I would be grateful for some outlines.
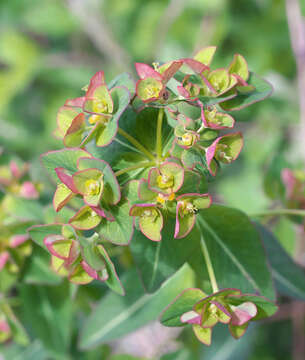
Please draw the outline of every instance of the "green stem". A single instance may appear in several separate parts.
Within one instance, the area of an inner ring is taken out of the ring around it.
[[[216,278],[212,264],[206,244],[204,239],[202,235],[201,238],[201,243],[200,241],[202,253],[204,257],[206,264],[209,276],[210,279],[213,292],[214,293],[219,291],[219,289],[217,283]]]
[[[263,211],[259,213],[251,214],[248,216],[253,217],[274,216],[279,215],[290,215],[305,216],[305,210],[295,209],[275,209],[273,210],[269,210]]]
[[[150,159],[154,161],[155,161],[155,159],[153,155],[142,145],[133,137],[123,130],[124,129],[118,128],[118,132],[120,135],[124,137],[139,150],[144,154]]]
[[[158,115],[157,124],[156,143],[156,151],[158,160],[161,160],[162,156],[162,125],[164,114],[164,108],[160,108]]]
[[[141,162],[137,164],[126,168],[118,171],[116,172],[115,173],[116,176],[119,176],[130,171],[135,170],[140,168],[144,168],[143,169],[148,167],[153,166],[155,165],[155,161],[147,162],[146,160],[145,162]]]

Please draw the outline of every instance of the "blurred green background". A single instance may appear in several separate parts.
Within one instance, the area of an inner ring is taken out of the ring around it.
[[[56,112],[67,98],[79,96],[80,90],[97,70],[104,70],[108,81],[120,72],[127,71],[134,73],[133,62],[167,61],[174,58],[187,57],[202,47],[209,45],[218,45],[215,66],[228,66],[234,53],[241,53],[247,59],[250,68],[271,82],[275,89],[273,97],[233,115],[241,122],[237,125],[245,134],[245,146],[241,158],[228,170],[224,170],[213,191],[217,200],[251,213],[262,210],[270,205],[270,197],[276,198],[280,190],[273,177],[288,160],[297,163],[298,159],[294,156],[293,139],[299,122],[295,61],[291,47],[284,0],[83,0],[0,0],[0,144],[7,154],[15,154],[24,160],[31,161],[39,169],[39,156],[42,152],[62,147],[61,143],[53,137],[52,133],[56,126]],[[207,352],[203,359],[235,359],[286,360],[291,358],[291,322],[287,320],[261,327],[245,340],[223,342],[219,341],[219,346],[227,346],[220,352]],[[275,227],[286,250],[293,251],[294,229],[287,220],[281,220]]]

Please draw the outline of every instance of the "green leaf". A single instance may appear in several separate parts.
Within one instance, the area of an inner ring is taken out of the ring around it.
[[[156,129],[158,113],[159,109],[153,108],[151,107],[143,109],[139,114],[131,111],[124,113],[123,117],[120,118],[122,128],[129,133],[134,137],[149,151],[154,152],[156,148],[156,137],[151,135],[156,133]],[[171,128],[167,124],[166,118],[164,118],[162,130],[163,146],[166,146],[168,139],[171,134]],[[124,138],[118,137],[125,142],[127,141]]]
[[[207,246],[215,273],[218,284],[220,288],[235,288],[239,289],[243,292],[259,293],[273,300],[275,297],[271,276],[266,260],[266,256],[258,233],[248,217],[241,211],[227,207],[218,205],[213,205],[208,209],[202,210],[201,214],[197,215],[197,221]]]
[[[108,278],[105,283],[107,284],[109,288],[115,292],[120,295],[125,295],[125,291],[123,286],[116,272],[114,265],[110,259],[106,251],[103,247],[102,245],[98,245],[98,249],[102,255],[105,261],[108,275]]]
[[[23,270],[23,275],[24,273],[23,279],[24,283],[28,284],[51,285],[58,285],[62,280],[62,278],[52,271],[50,267],[50,263],[51,257],[44,251],[37,247],[34,251],[31,257]]]
[[[57,234],[61,234],[62,226],[63,225],[55,224],[52,224],[48,225],[35,225],[29,228],[28,232],[32,240],[41,247],[47,251],[47,249],[44,243],[44,238],[50,235]]]
[[[183,326],[187,324],[180,322],[180,317],[185,313],[192,310],[194,305],[205,297],[207,296],[204,292],[199,289],[193,288],[195,289],[188,289],[183,291],[165,310],[162,314],[160,319],[161,323],[165,326]]]
[[[253,348],[257,338],[258,326],[250,326],[247,332],[247,335],[243,337],[238,341],[233,338],[229,332],[227,326],[216,326],[213,330],[213,336],[211,348],[204,345],[200,348],[200,360],[240,360],[238,359],[247,360],[251,356]]]
[[[19,344],[24,346],[28,345],[29,342],[29,338],[23,326],[19,320],[15,315],[11,309],[10,306],[4,303],[0,303],[0,311],[4,313],[6,319],[11,331],[14,341]]]
[[[207,106],[219,104],[223,104],[224,102],[233,101],[233,100],[236,96],[236,93],[232,91],[233,92],[229,91],[216,97],[199,96],[197,97],[203,105]]]
[[[82,249],[81,250],[83,258],[87,264],[95,270],[98,271],[102,271],[106,266],[104,259],[101,255],[95,242],[95,239],[99,237],[97,236],[99,235],[95,234],[90,238],[85,238],[81,236],[78,237]]]
[[[169,353],[163,356],[162,356],[160,360],[193,360],[193,354],[190,353],[188,349],[183,349],[181,350],[176,351],[173,353]]]
[[[239,94],[233,99],[228,101],[222,102],[220,106],[227,111],[233,111],[242,109],[255,103],[263,100],[270,96],[273,92],[273,88],[271,84],[254,73],[250,72],[250,76],[248,82],[251,85],[255,86],[255,90],[248,94]]]
[[[122,355],[116,355],[112,356],[109,360],[145,360],[144,358],[140,358],[125,354],[120,354]]]
[[[5,360],[15,359],[13,360],[48,360],[49,358],[47,351],[44,349],[40,341],[38,340],[34,340],[33,342],[24,347],[19,346],[13,343],[9,345],[5,344],[3,350],[1,346],[0,348],[0,352],[4,357]]]
[[[108,85],[109,89],[111,89],[115,87],[116,86],[123,86],[125,87],[129,90],[131,98],[134,95],[135,91],[135,83],[130,74],[126,72],[124,73],[123,73],[114,78]]]
[[[137,272],[133,270],[125,275],[123,280],[123,284],[126,290],[126,297],[121,297],[112,293],[106,295],[97,305],[95,309],[85,323],[80,338],[80,348],[86,349],[99,344],[103,342],[107,342],[129,333],[143,326],[149,322],[156,319],[167,304],[171,302],[185,287],[189,287],[193,285],[193,278],[192,271],[186,266],[178,272],[157,292],[153,294],[146,294],[138,277]]]
[[[195,269],[204,268],[204,264],[202,256],[199,250],[200,248],[200,237],[197,230],[195,229],[186,237],[182,239],[174,239],[175,220],[169,218],[168,221],[162,232],[162,240],[159,242],[154,242],[145,237],[140,231],[136,230],[135,231],[130,247],[134,259],[141,275],[142,280],[146,290],[149,292],[153,292],[157,290],[165,280],[171,276],[186,262],[191,258],[198,260],[199,266]],[[174,251],[175,256],[172,255]]]
[[[281,294],[305,301],[305,277],[304,270],[299,266],[293,260],[283,248],[274,235],[265,227],[257,223],[256,225],[263,241],[272,270],[272,274],[275,281],[276,287]]]
[[[70,285],[66,282],[61,285],[54,287],[30,285],[22,285],[20,288],[20,310],[33,336],[37,339],[41,340],[43,344],[52,354],[51,358],[58,358],[68,354],[71,338],[72,311],[73,307],[71,304],[72,300],[70,296]]]
[[[126,200],[122,200],[120,203],[112,207],[109,207],[108,209],[114,217],[115,221],[102,220],[102,224],[100,228],[99,233],[101,236],[114,244],[119,245],[127,245],[130,243],[133,233],[133,217],[129,215],[129,211],[130,207],[128,202]]]
[[[56,174],[55,168],[60,167],[64,168],[73,174],[74,172],[78,171],[77,164],[78,159],[82,157],[87,157],[91,155],[88,152],[80,149],[65,149],[61,150],[51,151],[42,155],[42,162],[45,167],[53,179],[58,183],[61,183]]]
[[[22,221],[27,221],[34,222],[38,223],[44,221],[44,213],[43,208],[38,201],[34,200],[19,198],[9,195],[8,195],[3,199],[2,205],[5,211],[15,218]]]

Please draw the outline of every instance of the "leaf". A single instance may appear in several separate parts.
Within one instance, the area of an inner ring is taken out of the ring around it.
[[[72,299],[70,297],[70,285],[66,282],[61,285],[54,287],[27,285],[20,286],[20,298],[21,302],[20,309],[24,319],[28,325],[33,336],[37,339],[41,340],[45,348],[49,350],[54,355],[49,358],[58,358],[68,354],[71,338],[71,334],[72,314],[73,306],[71,306]]]
[[[140,358],[125,354],[120,354],[122,355],[116,355],[112,356],[109,360],[145,360],[144,358]]]
[[[273,300],[275,296],[272,284],[271,275],[266,262],[266,258],[259,235],[254,226],[246,215],[238,210],[220,205],[213,205],[208,209],[203,210],[197,217],[197,221],[203,237],[206,243],[215,273],[218,284],[220,288],[236,288],[241,290],[242,292],[259,293]]]
[[[114,217],[115,221],[109,222],[111,221],[102,220],[102,226],[100,227],[99,234],[104,238],[116,245],[128,245],[130,242],[133,235],[133,217],[129,215],[129,211],[130,207],[128,202],[126,200],[122,200],[120,203],[108,209]]]
[[[18,347],[15,343],[11,344],[10,345],[6,344],[3,349],[0,347],[0,351],[4,358],[6,360],[14,359],[15,360],[48,360],[49,358],[47,352],[43,347],[40,341],[36,340],[35,339],[32,343],[27,345],[26,348],[19,346]]]
[[[248,330],[246,335],[237,341],[231,336],[226,326],[216,326],[213,330],[213,337],[211,346],[207,347],[203,345],[200,349],[200,360],[235,360],[239,359],[246,360],[250,357],[252,353],[252,349],[256,340],[256,336],[258,332],[258,326],[250,326]]]
[[[69,171],[72,174],[77,171],[78,171],[77,164],[78,159],[82,157],[87,157],[91,155],[87,151],[79,149],[73,149],[67,149],[51,151],[46,153],[41,156],[42,162],[45,167],[53,179],[57,183],[61,183],[56,174],[55,168],[62,167]]]
[[[44,213],[43,208],[38,201],[34,200],[19,198],[9,195],[8,195],[3,199],[2,205],[5,211],[15,218],[22,221],[39,222],[37,223],[44,221]]]
[[[125,291],[123,286],[116,272],[114,265],[108,255],[106,251],[103,247],[102,245],[98,245],[98,249],[102,255],[105,261],[108,275],[108,279],[105,282],[111,290],[122,296],[125,295]]]
[[[233,99],[228,101],[222,102],[220,106],[226,111],[231,111],[240,110],[255,103],[263,100],[270,96],[273,92],[273,88],[271,84],[254,73],[250,71],[250,76],[248,82],[249,85],[255,86],[255,90],[247,94],[239,94]]]
[[[193,354],[190,353],[188,349],[184,349],[176,351],[173,353],[169,353],[163,356],[162,356],[160,360],[192,360],[194,359]]]
[[[114,78],[108,85],[109,89],[111,89],[115,87],[116,86],[123,86],[127,88],[129,90],[131,97],[134,95],[135,91],[135,83],[132,77],[129,73],[125,72],[126,73],[123,73]]]
[[[125,114],[121,119],[121,127],[126,131],[131,134],[148,150],[155,153],[156,145],[156,137],[151,135],[156,133],[156,129],[158,113],[159,109],[154,108],[150,107],[143,110],[138,114],[131,111]],[[167,141],[171,131],[171,127],[167,126],[166,116],[164,116],[162,131],[163,141],[163,146],[167,145]],[[128,117],[126,120],[124,116]],[[126,142],[124,138],[121,139]]]
[[[47,251],[47,249],[44,243],[44,238],[50,235],[57,234],[61,234],[62,226],[63,225],[57,224],[52,224],[48,225],[35,225],[29,228],[28,232],[32,240],[41,247]]]
[[[28,345],[29,341],[29,338],[23,326],[19,320],[15,315],[9,306],[3,302],[0,306],[0,311],[4,313],[6,319],[11,331],[14,341],[19,344],[24,346]]]
[[[208,106],[219,104],[223,104],[225,102],[231,101],[236,97],[236,93],[232,92],[229,91],[229,92],[220,95],[216,97],[212,97],[200,96],[197,97],[203,105]]]
[[[130,247],[133,257],[141,276],[145,289],[149,292],[153,292],[157,290],[165,280],[171,276],[186,262],[192,257],[196,258],[200,264],[199,266],[203,268],[204,264],[202,256],[198,249],[200,249],[200,237],[196,228],[186,237],[182,239],[174,239],[175,219],[168,219],[168,221],[162,232],[162,240],[159,242],[154,242],[145,237],[140,231],[136,230],[135,231]]]
[[[80,338],[80,345],[81,349],[86,349],[97,345],[103,342],[107,342],[129,333],[143,326],[149,322],[156,319],[165,306],[173,300],[185,287],[189,287],[193,285],[193,279],[192,272],[188,267],[184,267],[165,283],[163,287],[157,292],[153,294],[146,294],[138,277],[137,272],[133,270],[127,273],[123,280],[123,284],[126,290],[126,297],[121,297],[112,293],[108,294],[99,302],[94,310],[85,323]]]
[[[53,272],[50,267],[50,261],[51,257],[45,252],[39,248],[36,248],[33,253],[31,257],[23,270],[24,275],[23,278],[23,282],[27,284],[36,284],[55,285],[59,284],[63,279]]]
[[[91,238],[85,238],[81,236],[78,237],[79,241],[81,245],[81,250],[83,258],[88,265],[93,269],[97,271],[102,271],[106,267],[104,259],[99,252],[98,248],[95,242],[96,238],[98,238],[98,234],[94,234]]]
[[[199,289],[193,288],[195,289],[187,289],[182,292],[164,311],[160,319],[161,323],[165,326],[183,326],[187,324],[182,323],[180,319],[183,314],[192,310],[194,305],[199,301],[206,297],[205,293]]]
[[[262,238],[272,270],[272,274],[275,281],[276,287],[281,294],[305,301],[305,277],[304,270],[299,266],[293,260],[283,248],[271,231],[270,231],[265,227],[259,224],[255,224]]]

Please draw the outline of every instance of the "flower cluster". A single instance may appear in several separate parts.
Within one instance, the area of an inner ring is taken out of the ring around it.
[[[109,257],[104,247],[98,243],[99,236],[95,234],[88,240],[84,240],[81,235],[77,233],[73,227],[69,225],[64,225],[54,229],[54,233],[47,235],[44,239],[44,244],[51,254],[51,268],[57,273],[62,276],[66,276],[72,283],[81,284],[88,284],[94,280],[98,280],[104,282],[110,281],[110,287],[113,287],[114,281],[120,290],[122,287],[115,270],[114,266]],[[33,225],[32,229],[36,227]]]
[[[64,149],[42,154],[42,161],[57,185],[53,198],[53,205],[56,212],[66,209],[69,216],[64,223],[34,226],[29,231],[34,241],[50,252],[52,269],[74,283],[85,284],[95,280],[101,281],[123,296],[124,290],[109,255],[115,245],[128,246],[135,233],[138,241],[148,239],[157,242],[162,240],[188,238],[194,227],[199,211],[204,216],[212,202],[208,189],[208,183],[217,173],[223,164],[231,164],[239,155],[243,146],[243,138],[241,132],[232,132],[236,121],[228,112],[248,106],[270,95],[272,89],[266,91],[267,83],[248,71],[248,66],[242,55],[236,54],[228,67],[215,69],[211,65],[217,47],[209,47],[201,50],[192,58],[184,58],[163,64],[155,63],[151,66],[141,63],[134,64],[139,77],[136,84],[128,74],[122,74],[106,85],[103,71],[97,72],[83,89],[84,96],[67,100],[59,110],[55,135],[63,141]],[[276,308],[269,301],[253,295],[246,295],[235,289],[225,289],[208,296],[198,289],[192,289],[184,292],[163,314],[162,322],[169,326],[178,326],[192,323],[197,337],[206,344],[210,343],[212,328],[218,321],[228,324],[233,336],[237,338],[243,334],[249,322],[260,318],[261,307],[270,315]]]
[[[207,296],[201,289],[188,289],[182,292],[164,311],[161,316],[161,322],[166,326],[182,326],[188,324],[192,325],[194,333],[199,340],[206,345],[211,345],[212,331],[213,327],[218,323],[227,324],[232,336],[237,339],[243,336],[250,322],[271,316],[277,311],[277,306],[266,298],[259,296],[248,294],[242,294],[240,290],[236,289],[224,289]]]
[[[88,230],[96,227],[101,222],[102,217],[110,221],[114,221],[113,215],[107,210],[107,206],[115,205],[120,201],[121,195],[120,187],[114,174],[109,164],[102,160],[94,158],[88,153],[81,151],[80,156],[77,160],[77,171],[71,174],[67,169],[60,167],[55,169],[58,178],[61,182],[58,185],[53,198],[53,204],[56,211],[60,210],[72,200],[76,196],[83,199],[84,204],[69,221],[77,230]]]
[[[123,198],[130,204],[129,216],[133,218],[136,227],[148,238],[154,241],[160,241],[162,237],[162,229],[168,217],[173,217],[177,220],[173,237],[182,238],[188,235],[194,226],[197,212],[211,205],[211,197],[207,192],[206,179],[210,173],[214,177],[221,163],[228,164],[237,158],[243,146],[243,138],[240,132],[219,135],[220,130],[233,129],[234,121],[232,116],[222,111],[220,105],[242,93],[249,93],[256,89],[248,83],[249,75],[247,63],[241,55],[235,55],[231,64],[226,68],[212,70],[210,66],[216,47],[208,47],[200,51],[192,58],[183,59],[152,67],[138,62],[135,66],[140,78],[132,89],[130,82],[121,84],[118,80],[107,86],[102,70],[95,74],[85,89],[85,95],[75,99],[67,100],[64,106],[60,108],[57,118],[58,127],[55,133],[75,155],[75,172],[68,166],[54,168],[59,181],[53,200],[55,210],[59,211],[68,203],[75,202],[75,198],[82,198],[84,203],[68,222],[79,230],[86,230],[105,225],[105,221],[115,221],[114,206],[119,207]],[[105,147],[112,144],[118,133],[126,139],[152,161],[135,163],[131,166],[131,170],[143,167],[145,176],[136,178],[137,198],[121,197],[122,185],[119,176],[129,169],[113,171],[111,165],[104,160],[94,157],[83,148],[93,140],[98,147]],[[127,126],[120,119],[125,110],[133,109],[137,114],[148,107],[159,108],[157,139],[156,149],[152,152],[148,151],[145,146],[118,125]],[[165,116],[173,134],[166,149],[162,148],[162,123]]]
[[[57,128],[54,134],[58,138],[63,139],[63,142],[66,147],[83,147],[94,138],[97,146],[101,147],[106,146],[112,142],[118,130],[118,121],[120,116],[128,104],[130,97],[130,93],[126,87],[114,87],[109,91],[104,78],[104,72],[99,70],[92,78],[89,85],[85,87],[86,92],[84,96],[67,100],[63,107],[60,108],[57,117]]]

